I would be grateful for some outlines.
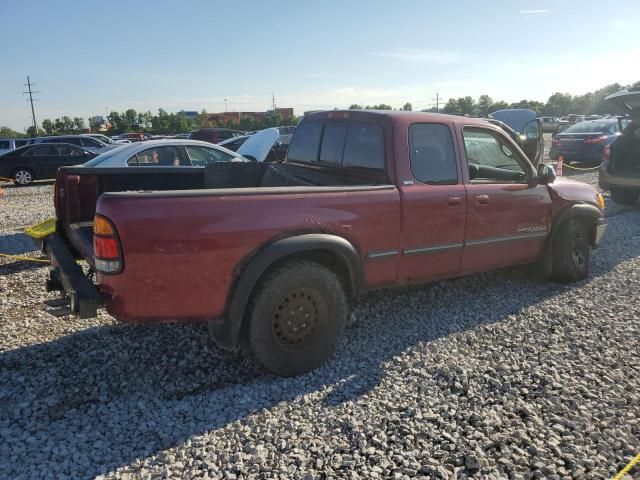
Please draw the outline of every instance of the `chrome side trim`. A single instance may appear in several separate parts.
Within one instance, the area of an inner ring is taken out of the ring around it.
[[[365,256],[369,260],[373,260],[385,258],[395,256],[399,254],[399,250],[395,249],[390,249],[392,250],[386,250],[374,251],[370,252]]]
[[[499,243],[513,241],[528,239],[542,238],[547,237],[547,231],[523,234],[510,236],[494,237],[477,240],[467,241],[465,242],[465,246],[477,246],[495,243]]]
[[[438,245],[434,246],[416,247],[404,249],[403,252],[404,255],[415,255],[441,252],[461,248],[465,245],[462,243],[451,243],[453,244]]]

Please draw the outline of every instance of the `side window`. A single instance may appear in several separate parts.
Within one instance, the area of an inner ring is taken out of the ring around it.
[[[180,166],[180,158],[176,147],[172,146],[161,146],[159,147],[153,147],[145,150],[129,158],[127,164],[131,166]]]
[[[101,147],[102,145],[97,141],[91,138],[86,137],[81,139],[81,142],[84,147]]]
[[[38,146],[34,147],[33,155],[36,156],[58,156],[58,153],[56,147],[52,145],[40,145],[42,146]]]
[[[57,147],[60,155],[62,156],[69,157],[78,157],[83,156],[83,152],[77,148],[74,147],[70,145],[59,145],[61,146]]]
[[[348,167],[360,167],[384,170],[384,152],[382,134],[381,130],[377,127],[372,125],[362,125],[352,124],[349,128],[344,151],[343,162],[343,166]]]
[[[78,146],[83,146],[82,141],[82,139],[77,137],[73,137],[73,138],[62,139],[58,140],[61,142],[68,143]]]
[[[413,176],[421,182],[427,184],[456,184],[458,180],[455,152],[450,130],[447,125],[422,123],[410,125],[409,132],[410,163]]]
[[[522,183],[526,181],[526,174],[522,164],[527,163],[522,159],[518,159],[518,154],[508,142],[496,132],[474,127],[464,127],[463,135],[471,183]]]
[[[11,148],[10,141],[0,141],[0,149],[9,149]]]
[[[322,123],[317,121],[303,121],[297,129],[290,144],[287,156],[288,160],[304,162],[313,162],[317,161],[322,129]]]
[[[29,140],[16,140],[15,143],[16,148],[27,145],[28,141]]]
[[[27,149],[21,154],[21,157],[27,157],[34,156],[34,147]]]
[[[205,166],[212,163],[231,160],[234,157],[228,154],[218,150],[201,146],[185,146],[186,151],[192,165],[193,166]]]
[[[341,164],[346,134],[348,129],[347,125],[325,125],[320,152],[320,161],[330,163]]]
[[[522,133],[526,138],[528,140],[534,139],[538,139],[539,137],[539,129],[538,124],[536,120],[533,120],[526,125],[523,130]]]

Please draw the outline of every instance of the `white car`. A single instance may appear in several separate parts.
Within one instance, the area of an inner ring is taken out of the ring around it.
[[[234,152],[207,142],[182,139],[163,139],[138,142],[120,146],[108,152],[102,154],[87,162],[82,166],[103,168],[138,166],[159,166],[163,167],[172,166],[188,166],[203,167],[211,163],[225,161],[235,161],[246,162],[250,160]]]

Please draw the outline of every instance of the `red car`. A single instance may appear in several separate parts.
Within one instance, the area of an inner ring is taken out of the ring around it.
[[[587,277],[591,248],[597,246],[604,232],[602,196],[590,185],[556,177],[552,167],[543,164],[536,170],[519,147],[500,129],[485,120],[425,113],[334,111],[307,115],[295,130],[285,163],[215,163],[205,169],[129,167],[124,173],[115,169],[61,168],[55,186],[57,231],[43,242],[54,267],[48,285],[68,292],[72,311],[93,317],[102,303],[115,318],[125,322],[208,322],[213,339],[228,349],[245,342],[265,369],[280,375],[294,375],[314,369],[327,360],[336,348],[347,318],[348,299],[365,291],[395,285],[429,282],[512,265],[532,264],[539,273],[561,281],[575,281]],[[97,277],[95,286],[75,262],[76,257],[86,259]]]

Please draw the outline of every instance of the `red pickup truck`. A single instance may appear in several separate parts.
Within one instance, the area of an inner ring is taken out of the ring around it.
[[[590,185],[559,178],[548,164],[535,169],[519,147],[501,130],[485,120],[425,113],[357,111],[333,111],[308,114],[295,130],[285,163],[217,163],[202,169],[175,167],[130,167],[126,169],[79,167],[60,168],[55,185],[56,232],[44,240],[43,247],[53,263],[48,288],[66,290],[72,312],[93,317],[101,304],[117,319],[126,322],[207,321],[213,338],[223,347],[248,346],[260,365],[279,375],[295,375],[318,367],[334,353],[347,318],[348,299],[365,291],[389,286],[429,282],[512,265],[534,264],[538,271],[561,281],[577,281],[588,275],[590,250],[598,244],[604,231],[602,196]],[[90,276],[74,260],[87,259]]]

